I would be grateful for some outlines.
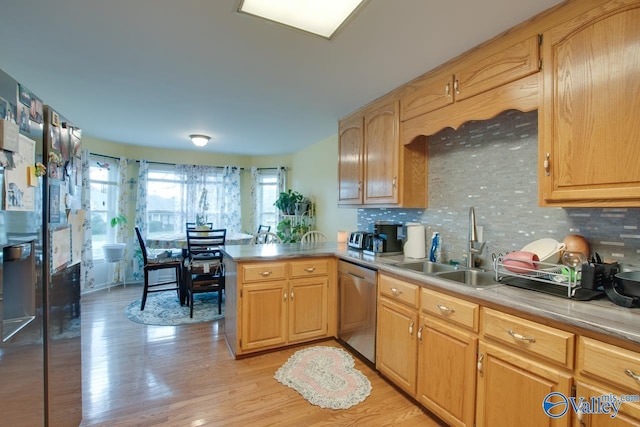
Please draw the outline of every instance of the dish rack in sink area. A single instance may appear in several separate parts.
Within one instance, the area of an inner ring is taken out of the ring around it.
[[[590,289],[581,286],[581,271],[569,266],[538,261],[530,261],[535,268],[527,268],[523,266],[513,267],[509,270],[503,263],[504,256],[497,256],[493,262],[493,266],[495,273],[495,280],[504,284],[566,298],[586,301],[604,296],[604,293],[596,288]]]

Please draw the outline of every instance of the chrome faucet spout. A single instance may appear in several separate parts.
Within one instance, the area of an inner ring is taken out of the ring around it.
[[[478,242],[476,223],[475,211],[473,207],[470,207],[469,214],[469,225],[468,248],[467,263],[467,267],[471,268],[475,268],[475,254],[479,254],[482,253],[485,243],[482,243],[479,248],[476,248],[474,244]]]

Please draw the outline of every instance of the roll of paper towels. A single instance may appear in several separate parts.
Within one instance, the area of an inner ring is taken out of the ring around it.
[[[407,239],[404,245],[404,256],[411,258],[426,258],[426,231],[424,225],[417,223],[406,223],[407,233]]]

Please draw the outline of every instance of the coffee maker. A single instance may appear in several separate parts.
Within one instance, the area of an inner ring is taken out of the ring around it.
[[[374,230],[373,234],[367,236],[363,253],[374,255],[395,255],[402,254],[403,225],[401,223],[381,222],[376,222],[374,225]]]

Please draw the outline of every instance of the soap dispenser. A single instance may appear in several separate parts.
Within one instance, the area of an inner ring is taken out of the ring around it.
[[[432,237],[432,242],[430,252],[430,261],[432,262],[436,262],[440,261],[440,257],[441,253],[440,246],[441,245],[440,240],[439,232],[433,232]]]

